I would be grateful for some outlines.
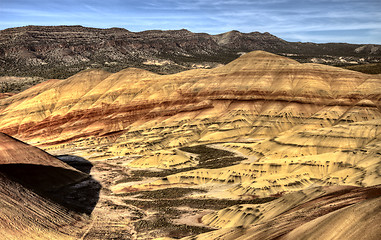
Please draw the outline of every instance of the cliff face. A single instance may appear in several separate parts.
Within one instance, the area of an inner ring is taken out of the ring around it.
[[[347,64],[376,62],[380,60],[381,54],[381,47],[377,45],[361,45],[332,43],[328,44],[300,43],[287,42],[268,33],[244,33],[233,31],[217,35],[209,35],[205,33],[195,33],[185,30],[132,32],[119,28],[104,29],[88,28],[80,26],[26,26],[28,27],[12,28],[0,31],[0,71],[1,75],[20,76],[39,76],[47,78],[64,78],[89,67],[103,67],[114,72],[127,67],[138,67],[161,73],[172,73],[194,68],[210,68],[222,63],[226,63],[238,57],[241,52],[249,52],[255,50],[262,50],[278,54],[288,55],[302,62],[317,62],[331,64]]]

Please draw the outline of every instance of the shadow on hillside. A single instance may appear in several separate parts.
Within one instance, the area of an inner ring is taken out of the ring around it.
[[[56,155],[58,156],[54,156],[57,158],[74,168],[87,174],[90,174],[90,172],[93,166],[93,164],[84,158],[78,156],[72,155]]]
[[[55,192],[56,199],[61,202],[59,203],[72,210],[89,214],[92,212],[98,202],[101,188],[101,184],[97,181],[90,175],[88,178],[78,183],[66,186]],[[72,155],[60,155],[55,157],[66,163],[76,169],[89,175],[94,164],[84,158],[78,156]]]
[[[32,190],[40,195],[49,199],[73,211],[81,213],[91,214],[99,199],[99,195],[101,188],[100,183],[87,174],[89,174],[93,165],[85,159],[80,157],[69,155],[57,156],[60,159],[85,174],[62,168],[29,164],[9,164],[0,166],[0,172],[4,173],[9,178],[14,181],[19,183]]]

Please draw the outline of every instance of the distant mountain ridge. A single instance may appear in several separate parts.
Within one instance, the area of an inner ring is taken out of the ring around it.
[[[237,31],[232,31],[216,35],[210,35],[206,33],[194,33],[185,29],[164,31],[160,30],[151,30],[139,32],[132,32],[122,28],[99,29],[80,26],[28,26],[0,30],[0,75],[19,76],[37,76],[49,78],[64,78],[86,68],[104,68],[109,71],[115,72],[127,67],[137,67],[164,74],[178,72],[194,68],[211,68],[221,64],[225,64],[237,58],[243,53],[255,50],[262,50],[290,57],[300,62],[309,62],[322,63],[330,65],[345,65],[361,63],[372,63],[381,61],[381,45],[334,43],[319,44],[313,43],[288,42],[269,33],[262,33],[258,32],[244,33]]]

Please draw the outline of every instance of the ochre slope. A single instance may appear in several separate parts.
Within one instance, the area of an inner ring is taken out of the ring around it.
[[[80,100],[83,96],[102,80],[110,74],[99,70],[87,70],[69,78],[64,81],[56,80],[51,80],[33,87],[0,103],[5,108],[1,115],[5,114],[2,123],[2,128],[8,129],[5,133],[12,133],[11,135],[18,133],[29,132],[35,134],[40,134],[48,132],[54,128],[54,124],[47,122],[52,116],[52,113],[66,114],[74,104]],[[86,82],[82,80],[91,77],[91,81]],[[40,124],[40,128],[35,128],[36,123]],[[66,119],[71,117],[66,115]]]
[[[301,238],[315,237],[316,232],[304,230],[320,226],[326,230],[327,237],[331,237],[330,219],[348,231],[340,233],[343,238],[357,236],[352,225],[339,220],[351,216],[351,212],[361,211],[372,217],[367,224],[379,217],[368,212],[377,210],[379,197],[367,193],[379,190],[381,182],[381,77],[315,64],[302,64],[286,58],[260,51],[246,54],[227,65],[209,70],[193,70],[171,75],[158,75],[142,70],[130,68],[114,74],[96,70],[88,70],[65,80],[53,80],[1,101],[0,120],[0,130],[18,138],[43,147],[50,152],[67,153],[83,156],[90,160],[114,159],[122,167],[161,171],[167,173],[164,177],[144,178],[139,182],[108,182],[111,190],[117,193],[178,187],[192,187],[207,190],[190,196],[196,198],[252,199],[257,197],[284,196],[274,202],[259,206],[236,206],[213,213],[204,217],[203,222],[222,229],[198,236],[199,239],[237,239],[290,237]],[[190,151],[190,147],[200,150],[199,145],[208,145],[210,151],[224,150],[235,154],[207,159],[200,153]],[[337,188],[330,185],[345,185]],[[377,233],[377,229],[369,233]]]
[[[0,165],[9,164],[30,164],[46,166],[65,168],[75,171],[75,169],[69,166],[63,162],[57,159],[51,155],[38,148],[24,143],[18,140],[3,133],[0,133]]]
[[[18,135],[24,139],[38,139],[45,142],[49,139],[61,139],[62,141],[88,135],[101,134],[125,129],[128,125],[140,119],[150,119],[162,116],[173,116],[180,112],[187,112],[214,107],[212,100],[216,101],[220,100],[256,101],[260,107],[255,109],[260,115],[275,114],[280,117],[288,117],[282,114],[281,108],[287,115],[286,103],[310,104],[321,106],[339,105],[348,108],[362,100],[368,99],[369,107],[378,107],[380,95],[377,91],[380,86],[379,78],[351,71],[315,64],[300,64],[293,60],[260,51],[256,51],[243,56],[225,66],[210,70],[193,70],[171,75],[161,76],[138,69],[128,69],[112,75],[96,70],[89,70],[78,74],[66,80],[50,84],[49,89],[41,90],[41,86],[27,91],[29,97],[23,99],[18,95],[2,101],[0,105],[9,106],[1,111],[1,117],[2,131],[14,135]],[[277,101],[278,107],[270,101]],[[307,115],[312,113],[301,109]],[[316,107],[311,111],[316,112]]]

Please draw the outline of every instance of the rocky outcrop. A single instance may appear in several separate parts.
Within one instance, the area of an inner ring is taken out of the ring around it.
[[[314,62],[345,65],[347,64],[377,62],[381,59],[380,45],[362,45],[334,43],[325,44],[303,43],[288,42],[270,34],[257,32],[247,33],[233,31],[217,35],[211,35],[204,33],[193,33],[187,30],[160,31],[156,30],[139,32],[133,32],[120,28],[100,29],[77,26],[26,26],[28,27],[11,28],[0,31],[0,71],[1,75],[20,76],[39,76],[47,78],[63,78],[90,67],[103,67],[114,72],[127,67],[138,67],[161,73],[172,73],[194,68],[210,68],[222,63],[226,63],[238,57],[243,52],[249,52],[255,50],[262,50],[278,54],[290,56],[302,62]],[[161,64],[151,64],[156,62]]]

